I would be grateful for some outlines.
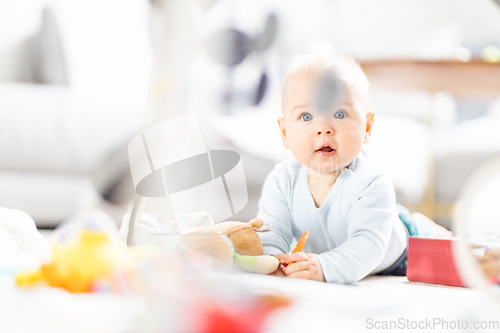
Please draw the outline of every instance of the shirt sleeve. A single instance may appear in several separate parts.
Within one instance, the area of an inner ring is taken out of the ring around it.
[[[393,184],[388,176],[381,174],[371,178],[367,186],[365,181],[348,214],[347,240],[333,250],[318,255],[326,282],[349,283],[358,281],[367,275],[379,265],[387,251],[394,221],[398,219],[395,204],[395,196]]]
[[[290,250],[290,245],[293,240],[293,236],[291,216],[288,201],[288,195],[290,192],[290,185],[286,178],[285,172],[279,164],[268,176],[264,184],[261,197],[259,203],[258,217],[261,218],[266,226],[272,226],[272,230],[268,232],[259,233],[260,238],[266,255],[288,253]]]

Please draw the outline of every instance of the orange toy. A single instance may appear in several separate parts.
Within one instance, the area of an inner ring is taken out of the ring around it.
[[[306,230],[301,237],[298,242],[296,246],[292,252],[293,253],[301,252],[307,241],[309,235],[309,231],[307,230]],[[295,262],[291,262],[287,264],[282,264],[286,267],[289,265],[293,264]]]
[[[296,246],[292,252],[293,253],[301,252],[307,241],[309,235],[309,231],[307,229],[303,234],[299,241],[298,242]]]

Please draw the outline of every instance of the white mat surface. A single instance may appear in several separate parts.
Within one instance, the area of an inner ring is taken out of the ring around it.
[[[477,290],[409,282],[405,277],[370,277],[352,285],[330,284],[301,280],[252,275],[237,275],[233,277],[254,291],[287,295],[294,299],[293,305],[269,316],[265,332],[346,332],[371,331],[370,326],[387,321],[395,321],[400,324],[421,325],[423,329],[398,329],[398,331],[426,331],[425,322],[437,320],[452,322],[467,321],[470,326],[476,321],[499,321],[500,306],[489,297]],[[2,317],[0,324],[0,332],[136,332],[147,309],[144,298],[135,296],[125,296],[109,294],[71,294],[62,290],[51,288],[24,290],[17,289],[8,278],[0,276],[0,313]],[[442,326],[435,326],[435,330],[440,330]],[[211,278],[217,278],[218,274],[213,274]]]

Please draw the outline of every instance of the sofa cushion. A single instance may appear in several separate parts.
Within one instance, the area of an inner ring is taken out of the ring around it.
[[[0,158],[0,169],[40,170],[82,172],[91,172],[108,155],[123,146],[127,145],[131,138],[140,130],[144,109],[143,105],[119,103],[121,101],[114,101],[85,98],[62,86],[13,83],[0,83]]]
[[[374,126],[370,142],[366,144],[366,150],[380,169],[388,174],[393,181],[396,192],[396,197],[398,201],[409,203],[417,203],[422,199],[429,180],[429,171],[432,154],[432,137],[430,129],[422,123],[408,118],[385,116],[377,114],[375,117]]]
[[[84,175],[73,173],[35,172],[4,170],[0,170],[0,182],[1,186],[0,195],[0,201],[2,206],[23,211],[29,215],[35,222],[38,227],[53,227],[58,223],[72,215],[76,212],[83,209],[95,207],[101,200],[93,185],[91,177]]]
[[[448,202],[452,202],[457,199],[467,179],[475,169],[488,159],[497,154],[500,154],[500,133],[497,128],[500,128],[500,117],[481,117],[476,119],[466,121],[441,132],[437,139],[436,150],[437,167],[436,174],[436,196],[439,201]]]

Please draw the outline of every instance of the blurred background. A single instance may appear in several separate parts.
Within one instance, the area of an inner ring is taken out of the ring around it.
[[[198,115],[207,148],[237,150],[243,163],[248,191],[248,205],[231,219],[246,221],[255,217],[262,184],[275,163],[290,156],[281,146],[276,119],[280,112],[280,87],[291,53],[313,41],[327,42],[358,59],[371,83],[371,104],[376,113],[373,138],[366,148],[377,162],[393,179],[398,201],[413,211],[420,211],[449,229],[453,207],[468,177],[480,165],[500,152],[500,5],[494,0],[426,0],[414,1],[379,0],[242,1],[200,0],[199,27],[203,45],[186,74],[190,89],[188,108]],[[21,210],[29,214],[40,228],[52,228],[82,209],[99,208],[109,213],[119,224],[134,194],[127,152],[129,141],[150,124],[147,116],[148,96],[159,87],[150,84],[153,64],[152,31],[162,30],[149,19],[169,1],[123,0],[20,0],[0,2],[0,206]],[[276,33],[267,46],[250,52],[236,65],[219,64],[210,56],[219,46],[213,36],[228,27],[237,31],[242,40],[268,34],[270,19]],[[165,210],[164,197],[147,200],[145,212]],[[499,195],[493,188],[491,195]]]

